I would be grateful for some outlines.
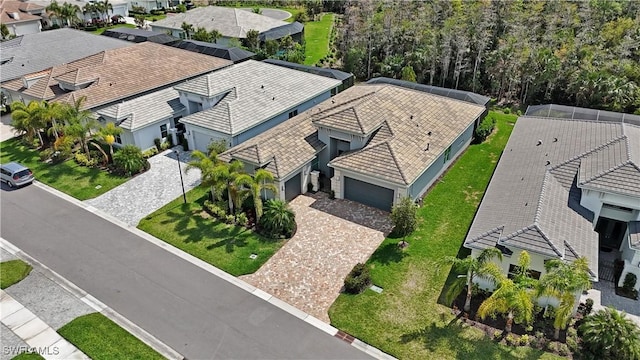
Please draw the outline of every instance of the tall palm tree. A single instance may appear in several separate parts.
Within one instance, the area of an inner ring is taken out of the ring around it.
[[[97,4],[93,3],[87,3],[82,9],[83,14],[90,14],[92,19],[96,18],[99,11],[98,12],[98,8]]]
[[[498,314],[507,314],[507,319],[505,329],[507,333],[511,332],[513,322],[528,324],[533,319],[534,295],[531,289],[533,280],[528,275],[529,270],[530,258],[526,251],[522,251],[520,257],[518,264],[518,270],[513,280],[502,276],[498,281],[499,285],[489,298],[482,303],[478,310],[478,314],[483,320],[488,316],[495,316]]]
[[[47,129],[47,133],[49,136],[53,135],[57,141],[63,126],[63,122],[59,122],[58,120],[63,119],[64,115],[63,116],[64,107],[60,103],[54,102],[49,102],[45,100],[41,104],[42,118],[48,128]]]
[[[585,318],[583,323],[579,329],[582,335],[583,346],[594,358],[605,359],[613,359],[640,360],[640,328],[632,321],[626,317],[624,312],[619,312],[611,308],[605,308]]]
[[[274,178],[272,173],[263,169],[258,169],[253,176],[246,174],[239,175],[235,182],[241,186],[246,186],[250,195],[252,196],[256,215],[256,222],[259,222],[263,213],[262,190],[270,190],[275,193],[277,193],[277,187],[273,184]]]
[[[31,101],[26,105],[19,101],[15,101],[11,104],[12,114],[12,124],[14,131],[20,134],[24,134],[27,140],[31,142],[37,136],[40,141],[40,145],[44,143],[40,132],[45,127],[45,122],[43,119],[43,109],[41,103],[38,101]]]
[[[45,9],[50,17],[53,19],[59,20],[62,23],[59,25],[64,25],[63,20],[62,11],[62,7],[56,0],[52,0],[51,2]]]
[[[456,279],[449,289],[448,294],[451,300],[460,293],[465,285],[467,288],[467,294],[463,310],[468,313],[471,307],[472,291],[474,280],[478,277],[495,283],[502,275],[501,270],[497,264],[491,261],[495,259],[502,261],[502,252],[494,247],[482,250],[476,258],[470,255],[463,259],[449,256],[445,258],[445,262],[452,263],[455,269],[466,273],[466,276],[461,276]]]
[[[181,29],[185,32],[185,37],[186,39],[190,39],[191,35],[194,31],[194,26],[185,22],[184,21],[181,25]]]
[[[237,178],[243,173],[242,171],[244,167],[243,163],[237,160],[233,160],[229,163],[226,163],[222,166],[216,167],[216,176],[217,176],[225,180],[226,186],[228,192],[229,198],[230,213],[235,214],[235,211],[241,207],[243,201],[246,196],[246,193],[242,191],[241,187],[237,182]]]
[[[218,30],[214,29],[209,32],[212,44],[213,43],[217,43],[217,40],[221,38],[222,36],[222,35]]]
[[[113,14],[113,7],[109,0],[105,0],[101,2],[98,2],[98,6],[100,7],[102,14],[104,14],[104,18],[103,18],[108,25],[109,21],[109,12],[110,10]]]
[[[560,329],[566,327],[573,314],[576,302],[576,295],[591,287],[591,281],[589,273],[588,262],[584,256],[572,262],[565,262],[561,260],[548,260],[545,264],[546,273],[541,279],[537,287],[537,296],[552,296],[560,299],[560,305],[555,309],[554,332],[554,338],[558,340]]]
[[[87,136],[91,134],[92,130],[97,128],[98,124],[92,113],[88,110],[83,109],[83,105],[87,98],[83,96],[77,100],[75,100],[73,104],[64,104],[65,108],[63,112],[65,117],[66,123],[64,127],[64,131],[65,135],[68,135],[77,140],[80,144],[89,159],[90,155],[87,140]]]
[[[79,20],[78,16],[78,12],[82,12],[79,6],[74,4],[68,3],[65,2],[62,6],[60,10],[60,15],[66,23],[68,27],[74,24]]]
[[[98,130],[98,134],[101,140],[105,142],[109,147],[111,159],[113,159],[114,152],[113,151],[113,145],[115,142],[115,137],[123,133],[123,129],[117,126],[114,123],[110,122]]]
[[[191,155],[192,160],[189,161],[185,171],[188,172],[194,169],[199,169],[201,172],[201,183],[205,186],[210,187],[211,194],[214,200],[219,200],[226,184],[226,180],[221,175],[222,169],[225,165],[218,158],[215,152],[210,153],[209,156],[198,150],[194,150]]]

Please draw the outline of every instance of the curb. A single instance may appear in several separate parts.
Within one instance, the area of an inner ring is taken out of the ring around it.
[[[159,340],[100,301],[68,280],[24,252],[0,236],[0,246],[13,255],[29,263],[36,270],[60,286],[96,311],[102,314],[126,330],[166,358],[172,360],[184,360],[183,356]]]
[[[251,285],[244,281],[229,274],[206,262],[171,245],[135,227],[75,198],[36,180],[32,184],[84,209],[144,239],[182,259],[256,296],[328,334],[343,340],[362,351],[378,359],[397,359],[392,356],[349,335],[348,337],[342,336],[343,332],[332,326],[264,291]],[[162,347],[169,349],[173,353],[178,354],[175,351],[117,313],[111,310],[123,322],[128,322],[136,328],[140,329],[142,335],[148,336]],[[107,309],[106,306],[85,292],[81,290],[85,297],[90,297]],[[120,324],[117,320],[111,319]],[[133,334],[138,336],[138,332]],[[179,359],[173,357],[169,359]],[[146,342],[144,338],[140,339]]]

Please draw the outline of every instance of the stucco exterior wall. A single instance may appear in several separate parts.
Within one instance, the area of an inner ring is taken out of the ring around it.
[[[583,189],[580,204],[594,213],[594,228],[599,217],[602,216],[611,218],[622,221],[640,221],[640,198],[609,193],[588,189]],[[634,210],[630,215],[628,212],[620,211],[609,208],[603,208],[603,203],[634,209]]]

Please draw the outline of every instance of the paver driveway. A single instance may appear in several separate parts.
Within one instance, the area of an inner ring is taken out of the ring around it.
[[[180,173],[178,169],[178,163],[174,151],[178,149],[180,158],[185,191],[187,192],[200,184],[200,170],[194,169],[185,173],[186,164],[191,158],[190,152],[183,152],[180,146],[165,151],[150,158],[149,162],[151,166],[148,171],[105,193],[98,197],[84,201],[88,204],[132,226],[136,226],[141,219],[180,196],[182,196],[182,190],[180,180]]]
[[[296,214],[297,232],[276,254],[255,273],[240,277],[245,281],[271,294],[329,324],[328,309],[339,294],[345,277],[358,262],[365,262],[381,243],[392,228],[388,213],[347,200],[329,200],[324,193],[297,196],[290,204]]]

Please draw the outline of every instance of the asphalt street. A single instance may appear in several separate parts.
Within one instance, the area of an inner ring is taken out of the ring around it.
[[[329,335],[267,302],[127,231],[34,185],[8,192],[4,184],[0,196],[0,235],[4,238],[92,295],[189,359],[361,359],[370,358],[367,354],[334,337]]]

